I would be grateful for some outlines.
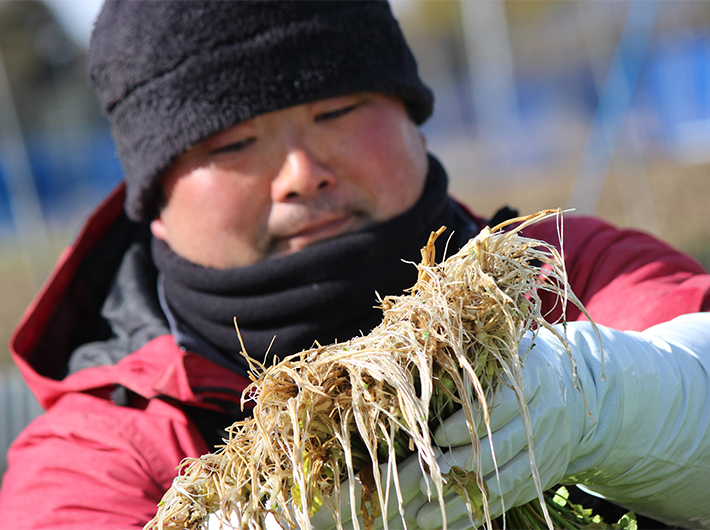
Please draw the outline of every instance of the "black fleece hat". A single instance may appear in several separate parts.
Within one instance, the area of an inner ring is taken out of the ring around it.
[[[311,1],[227,0],[205,1],[107,0],[97,19],[90,44],[89,76],[111,125],[113,136],[124,168],[127,191],[125,209],[131,220],[148,221],[157,213],[157,192],[161,175],[175,158],[197,143],[240,122],[268,112],[319,99],[359,92],[378,92],[401,97],[415,123],[423,123],[432,113],[433,96],[418,76],[416,63],[387,1]]]

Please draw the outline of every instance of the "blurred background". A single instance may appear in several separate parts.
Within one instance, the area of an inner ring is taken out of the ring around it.
[[[710,2],[629,0],[394,0],[393,6],[419,63],[421,75],[437,95],[434,117],[423,126],[431,149],[450,171],[452,192],[484,217],[506,204],[528,214],[544,208],[568,207],[605,218],[621,226],[636,227],[656,234],[710,267],[710,217],[707,205],[710,191]],[[121,178],[121,168],[106,124],[85,76],[87,45],[100,0],[0,0],[0,343],[0,451],[2,455],[18,431],[39,411],[13,366],[6,346],[11,332],[83,218]]]

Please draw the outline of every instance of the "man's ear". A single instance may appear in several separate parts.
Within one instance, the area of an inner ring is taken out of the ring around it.
[[[159,215],[153,219],[150,224],[150,228],[153,235],[156,238],[164,241],[166,240],[165,227]]]

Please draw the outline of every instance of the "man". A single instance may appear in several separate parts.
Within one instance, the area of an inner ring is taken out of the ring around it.
[[[0,496],[1,528],[140,528],[150,519],[183,458],[200,456],[220,442],[223,428],[242,415],[238,398],[248,383],[248,366],[232,326],[236,316],[248,355],[267,362],[319,343],[348,339],[378,324],[374,292],[398,294],[415,283],[416,269],[402,260],[415,261],[430,232],[445,224],[451,247],[459,247],[486,224],[447,196],[445,171],[427,149],[417,126],[430,116],[433,102],[388,5],[383,2],[107,2],[97,21],[90,49],[90,73],[111,126],[125,171],[124,183],[94,213],[20,324],[11,345],[16,361],[47,413],[31,424],[12,446]],[[543,487],[562,481],[583,483],[613,500],[669,523],[708,528],[710,439],[708,315],[710,278],[696,262],[645,234],[618,230],[598,220],[569,218],[565,223],[565,254],[573,288],[604,331],[607,383],[599,380],[600,356],[587,323],[568,326],[591,416],[570,388],[569,360],[541,335],[524,370]],[[494,511],[533,499],[535,492],[515,399],[504,395],[493,413],[500,481],[489,475]],[[405,519],[409,528],[436,529],[442,524],[438,501],[426,499],[426,479],[417,471],[407,483]],[[442,457],[442,467],[466,460],[468,428],[455,416],[436,433],[441,446],[453,448]],[[447,497],[449,528],[471,526],[458,496]],[[554,222],[534,227],[525,234],[558,243]],[[395,526],[403,524],[396,510],[387,515]],[[334,526],[327,518],[316,521],[316,529]]]

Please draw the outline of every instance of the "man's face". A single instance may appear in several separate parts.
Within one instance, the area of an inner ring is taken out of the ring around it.
[[[270,257],[298,251],[315,242],[361,229],[394,217],[413,206],[422,193],[428,167],[424,138],[410,119],[402,102],[398,99],[378,94],[364,93],[316,101],[265,114],[241,123],[198,144],[178,159],[161,180],[167,203],[151,225],[153,235],[166,241],[177,255],[202,265],[222,269],[249,265]]]

